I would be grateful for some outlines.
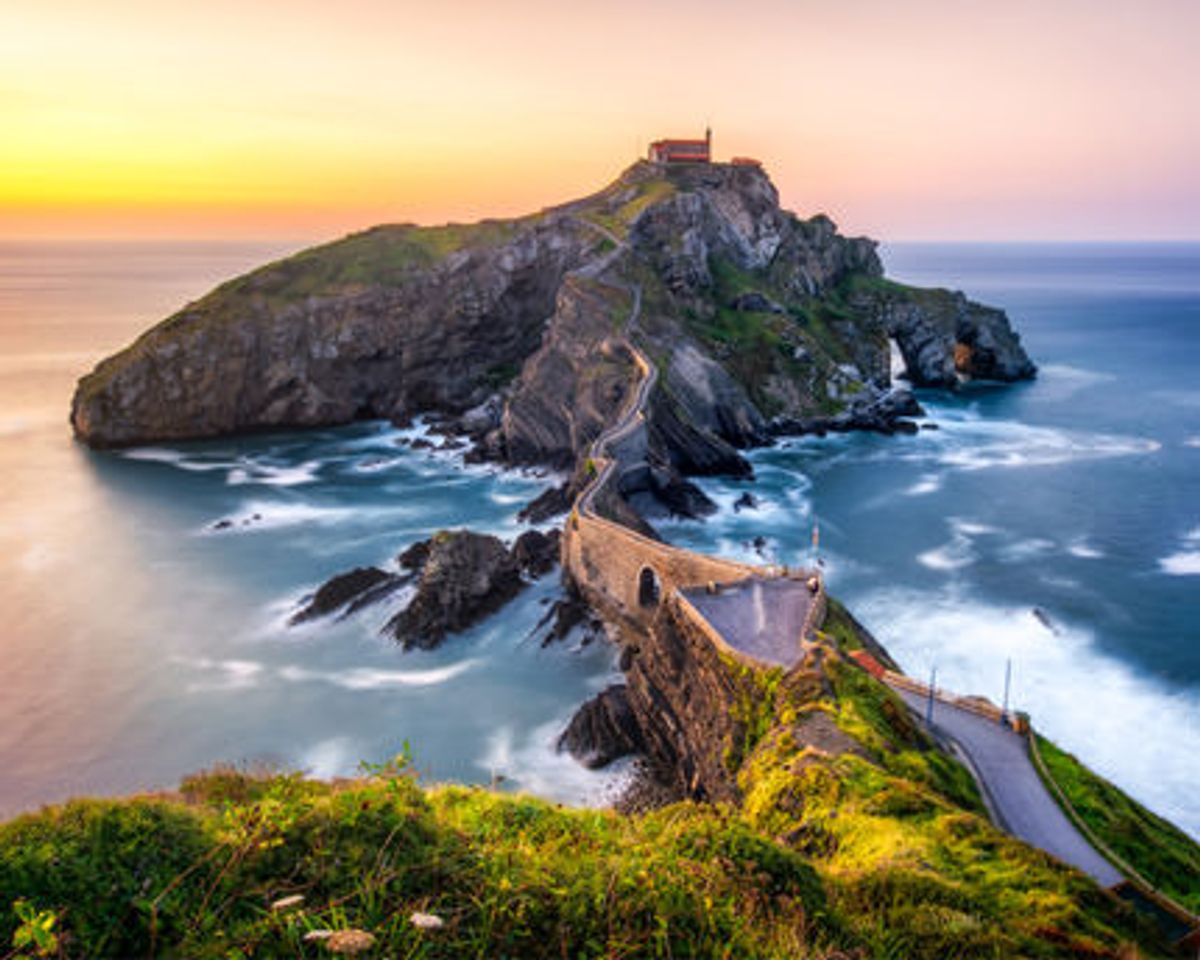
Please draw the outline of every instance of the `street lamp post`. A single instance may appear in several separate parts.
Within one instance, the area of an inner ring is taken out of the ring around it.
[[[932,667],[926,714],[926,724],[931,727],[933,722],[934,695],[936,686],[936,665]]]

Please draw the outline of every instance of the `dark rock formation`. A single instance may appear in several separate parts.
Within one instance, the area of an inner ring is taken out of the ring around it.
[[[574,497],[572,487],[568,482],[554,487],[549,488],[524,507],[518,514],[518,521],[537,524],[566,513],[570,510]]]
[[[680,475],[678,471],[668,467],[656,467],[646,462],[622,472],[618,482],[618,490],[642,515],[651,518],[664,515],[698,520],[717,511],[716,504],[697,486]]]
[[[433,540],[416,541],[397,556],[397,563],[402,569],[410,571],[419,571],[425,564],[429,557]]]
[[[629,348],[612,337],[633,308],[630,291],[572,275],[562,285],[540,350],[528,360],[506,409],[501,430],[508,459],[516,463],[546,463],[559,467],[570,467],[605,426],[619,416],[637,376],[634,360]]]
[[[622,684],[609,687],[580,707],[559,739],[557,748],[566,750],[582,764],[591,769],[599,769],[622,757],[643,751],[644,743],[639,723],[630,706],[626,687]]]
[[[598,433],[619,415],[641,375],[628,344],[633,340],[660,368],[641,439],[642,455],[686,474],[749,472],[737,449],[765,442],[771,424],[829,421],[817,429],[879,429],[887,417],[869,412],[889,387],[888,337],[896,338],[916,385],[952,385],[961,377],[1017,380],[1034,372],[1003,314],[946,291],[923,291],[885,281],[873,240],[843,237],[824,215],[804,220],[780,208],[774,185],[759,167],[724,165],[664,167],[640,162],[596,195],[526,219],[434,228],[381,226],[283,260],[231,281],[157,326],[80,381],[71,410],[76,435],[94,447],[383,417],[407,423],[416,412],[436,417],[439,429],[471,438],[470,459],[577,466]]]
[[[524,586],[518,563],[498,538],[469,531],[443,531],[431,538],[427,556],[418,576],[416,593],[411,602],[385,625],[384,632],[393,637],[407,650],[412,648],[431,649],[439,645],[448,634],[468,628],[515,596]]]
[[[605,635],[603,624],[579,593],[568,578],[564,584],[564,595],[553,603],[548,613],[534,629],[535,634],[549,624],[549,628],[542,638],[542,647],[563,640],[577,627],[582,627],[581,646],[586,646],[595,640]]]
[[[296,625],[331,613],[354,602],[354,609],[361,609],[363,600],[370,602],[381,598],[401,584],[400,578],[374,567],[360,567],[345,573],[334,576],[319,588],[304,607],[289,619],[289,625]]]
[[[861,289],[849,300],[855,307],[884,326],[899,347],[904,360],[908,377],[915,386],[936,387],[954,387],[963,379],[982,379],[1008,382],[1032,378],[1036,373],[1036,367],[1026,353],[1003,311],[971,301],[963,293],[937,289],[924,290],[893,284],[881,284],[866,290]]]
[[[916,433],[919,426],[903,417],[924,416],[924,411],[910,391],[901,387],[882,392],[873,391],[853,402],[842,412],[832,416],[815,417],[804,419],[778,418],[771,423],[772,432],[780,436],[809,434],[823,435],[828,432],[870,431],[887,435]]]
[[[535,530],[526,531],[518,536],[512,547],[511,554],[519,569],[528,576],[538,578],[549,572],[559,563],[561,530],[555,529],[547,533]]]
[[[741,512],[743,510],[752,510],[757,509],[759,503],[756,497],[750,491],[744,491],[736,500],[733,505],[735,513]]]
[[[404,418],[423,410],[467,411],[485,401],[537,346],[565,274],[593,257],[601,239],[572,217],[548,215],[521,220],[436,228],[385,225],[290,257],[225,284],[149,331],[128,349],[102,363],[78,385],[71,416],[76,435],[95,447],[215,435],[254,429],[334,424],[366,417]]]

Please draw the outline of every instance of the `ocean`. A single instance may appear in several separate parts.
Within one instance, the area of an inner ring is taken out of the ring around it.
[[[72,442],[66,417],[75,378],[157,320],[222,280],[287,251],[283,244],[0,243],[0,591],[4,693],[0,700],[0,816],[72,796],[173,788],[182,775],[218,763],[299,768],[321,776],[344,775],[409,748],[426,779],[497,783],[575,804],[604,803],[629,771],[586,772],[554,747],[575,706],[617,677],[612,649],[574,639],[543,648],[536,626],[559,591],[554,576],[533,585],[501,613],[432,652],[402,653],[378,631],[403,596],[349,619],[286,626],[299,600],[330,575],[356,565],[387,563],[408,544],[445,527],[467,526],[511,538],[519,508],[556,477],[464,465],[456,452],[415,450],[401,442],[421,434],[382,424],[96,453]],[[792,439],[752,454],[756,481],[701,480],[722,509],[710,520],[665,522],[661,531],[676,542],[737,557],[809,562],[814,524],[829,584],[910,672],[953,690],[1003,699],[1006,663],[1012,665],[1011,705],[1029,712],[1037,727],[1146,804],[1200,838],[1200,380],[1200,245],[897,245],[882,251],[891,276],[916,283],[954,287],[1007,309],[1042,373],[1035,383],[919,395],[935,428],[910,436],[851,435]],[[735,511],[733,502],[748,488],[759,506]]]

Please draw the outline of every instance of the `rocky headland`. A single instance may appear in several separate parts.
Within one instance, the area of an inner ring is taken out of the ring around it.
[[[470,458],[568,469],[571,479],[528,505],[522,518],[538,524],[568,512],[561,534],[527,531],[511,545],[470,531],[442,532],[407,549],[385,568],[360,567],[335,576],[305,600],[292,622],[347,615],[405,588],[413,596],[383,629],[405,647],[431,647],[489,614],[562,559],[566,597],[547,613],[550,638],[601,627],[619,644],[623,679],[585,703],[558,742],[589,768],[637,753],[647,773],[628,808],[638,816],[556,811],[536,801],[452,788],[418,792],[400,765],[359,784],[308,788],[220,773],[190,781],[197,812],[169,812],[189,829],[216,809],[272,824],[268,844],[253,834],[237,870],[286,843],[289,890],[341,890],[304,848],[335,849],[321,831],[378,838],[354,847],[395,863],[414,870],[403,896],[434,904],[502,842],[505,870],[495,872],[505,911],[475,914],[476,895],[447,904],[447,937],[486,928],[471,944],[554,956],[587,925],[614,956],[644,945],[642,914],[626,920],[623,905],[669,887],[671,904],[647,912],[670,954],[685,955],[712,934],[730,956],[1131,956],[1165,954],[1164,932],[1083,874],[994,828],[976,782],[872,671],[896,666],[872,636],[812,578],[791,577],[821,613],[798,632],[795,659],[774,666],[733,649],[691,607],[684,588],[715,596],[731,576],[786,580],[790,574],[670,551],[650,524],[659,511],[699,516],[713,507],[687,475],[752,473],[741,452],[781,434],[850,430],[914,433],[921,406],[907,387],[892,382],[893,349],[901,356],[908,387],[953,389],[970,380],[1022,381],[1037,373],[1003,312],[948,290],[917,289],[886,279],[873,240],[843,237],[824,215],[803,219],[781,208],[770,178],[755,164],[636,165],[596,195],[517,220],[435,228],[381,226],[238,277],[168,319],[79,382],[70,417],[77,437],[95,448],[385,417],[403,423],[418,415],[471,442]],[[1162,831],[1173,852],[1169,871],[1141,846],[1127,854],[1168,880],[1194,847]],[[1140,807],[1115,832],[1161,830]],[[1084,774],[1063,764],[1064,780],[1097,796]],[[42,832],[13,850],[41,857]],[[262,870],[264,889],[284,873],[282,861]],[[396,899],[392,876],[370,895]],[[254,917],[271,897],[254,887]],[[229,867],[203,893],[202,913]],[[704,887],[692,913],[689,885]],[[734,509],[756,509],[751,492]]]
[[[77,438],[96,448],[205,437],[237,432],[346,423],[357,419],[431,417],[476,441],[478,454],[503,461],[572,467],[632,387],[635,365],[615,335],[636,288],[641,299],[639,324],[627,334],[663,372],[649,406],[653,458],[686,474],[745,470],[738,449],[764,442],[775,432],[851,428],[884,429],[917,410],[910,398],[892,395],[890,342],[897,344],[913,386],[953,386],[966,378],[1021,380],[1036,373],[1004,313],[948,291],[917,289],[886,280],[873,240],[843,237],[827,217],[801,218],[781,208],[774,185],[760,168],[717,164],[670,167],[639,162],[594,196],[520,219],[441,227],[381,226],[293,256],[228,282],[159,324],[79,381],[70,417]]]

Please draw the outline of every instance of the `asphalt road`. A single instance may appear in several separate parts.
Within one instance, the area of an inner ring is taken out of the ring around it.
[[[933,709],[933,726],[957,743],[969,757],[1000,821],[998,825],[1019,838],[1092,876],[1102,886],[1113,886],[1125,878],[1092,847],[1066,816],[1043,784],[1028,754],[1024,739],[1018,734],[987,719],[936,700]],[[924,718],[928,700],[916,694],[897,689],[898,693],[912,709]]]

